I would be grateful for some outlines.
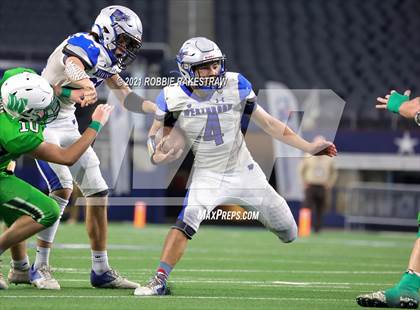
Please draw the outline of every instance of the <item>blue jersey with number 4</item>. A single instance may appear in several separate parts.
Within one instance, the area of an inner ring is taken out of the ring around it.
[[[156,99],[158,107],[157,118],[163,119],[168,113],[177,119],[177,124],[184,132],[188,142],[192,149],[195,156],[194,168],[210,170],[217,172],[225,172],[250,163],[252,158],[246,146],[241,129],[241,122],[246,102],[255,101],[255,94],[249,81],[239,73],[227,72],[225,76],[226,80],[225,86],[217,90],[201,90],[200,94],[183,85],[171,85],[164,88]]]

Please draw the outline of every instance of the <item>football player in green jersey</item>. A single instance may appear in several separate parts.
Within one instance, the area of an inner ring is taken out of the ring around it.
[[[375,292],[358,296],[356,300],[358,304],[364,307],[406,308],[414,309],[418,308],[420,297],[419,298],[420,282],[420,211],[418,215],[419,230],[417,236],[409,261],[407,270],[403,275],[400,281],[395,286],[384,291]],[[406,118],[413,119],[418,126],[420,126],[420,97],[415,98],[410,100],[410,91],[408,90],[403,94],[393,91],[384,97],[377,97],[378,103],[376,107],[379,109],[386,109],[392,112],[397,113]]]
[[[0,123],[0,216],[9,228],[0,237],[0,257],[6,250],[51,225],[60,217],[60,211],[56,202],[29,184],[10,173],[7,168],[11,161],[26,153],[35,158],[66,165],[73,165],[93,142],[101,128],[107,121],[112,110],[112,106],[99,104],[92,116],[92,121],[89,127],[76,142],[65,148],[44,141],[43,134],[44,125],[54,120],[59,111],[59,105],[54,95],[54,91],[47,81],[32,71],[24,69],[20,69],[11,72],[7,70],[1,82]],[[8,288],[5,282],[0,276],[0,288]]]

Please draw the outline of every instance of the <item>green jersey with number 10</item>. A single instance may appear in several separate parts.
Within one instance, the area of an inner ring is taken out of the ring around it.
[[[0,172],[5,171],[10,161],[16,159],[22,154],[30,152],[39,146],[44,141],[43,132],[44,126],[38,124],[33,122],[25,122],[12,119],[4,110],[0,102]]]

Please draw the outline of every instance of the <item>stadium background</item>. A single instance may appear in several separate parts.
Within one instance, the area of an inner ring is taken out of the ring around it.
[[[419,96],[420,52],[420,2],[415,0],[356,0],[348,1],[326,0],[279,0],[275,1],[227,0],[172,1],[168,0],[130,1],[68,1],[26,0],[18,1],[2,0],[0,4],[0,72],[12,66],[27,66],[41,71],[49,54],[67,35],[81,31],[88,31],[101,8],[113,4],[120,4],[132,8],[143,21],[144,43],[138,59],[125,76],[169,76],[176,67],[174,57],[180,46],[187,38],[200,35],[213,39],[227,56],[227,70],[243,73],[253,84],[256,91],[267,88],[268,83],[278,83],[291,89],[331,89],[346,102],[335,141],[340,154],[336,161],[339,171],[339,180],[333,190],[325,225],[333,227],[365,227],[377,229],[393,229],[416,230],[416,216],[420,206],[420,159],[420,132],[413,122],[374,109],[375,97],[384,95],[391,89],[403,90],[410,88],[415,96]],[[151,120],[140,116],[128,119],[120,117],[117,111],[114,118],[95,144],[95,148],[101,159],[103,171],[106,177],[117,179],[111,186],[113,197],[128,198],[115,201],[110,208],[110,221],[132,220],[134,202],[145,197],[183,197],[192,158],[188,156],[181,169],[175,176],[168,189],[149,189],[133,185],[133,179],[166,178],[161,170],[158,174],[148,162],[145,150],[146,131]],[[251,127],[248,141],[251,151],[260,163],[273,155],[272,141]],[[156,203],[148,208],[148,221],[156,223],[172,223],[182,206]],[[31,159],[25,158],[18,161],[17,174],[38,187],[46,188]],[[287,178],[273,170],[269,181],[287,198],[296,217],[300,206],[301,195],[288,195],[282,191],[284,184],[298,180]],[[109,141],[118,141],[120,130],[135,122],[136,127],[130,139],[110,152]],[[137,88],[134,90],[149,98],[155,98],[158,89]],[[89,113],[78,110],[79,120],[83,128]],[[101,101],[110,100],[105,86],[99,90]]]

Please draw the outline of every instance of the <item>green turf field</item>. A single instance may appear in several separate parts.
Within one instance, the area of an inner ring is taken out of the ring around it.
[[[89,283],[90,255],[86,234],[83,225],[62,225],[57,236],[57,245],[51,256],[51,263],[55,270],[55,274],[62,287],[61,292],[41,291],[29,286],[11,286],[8,290],[0,291],[0,309],[174,309],[360,309],[354,301],[356,295],[390,286],[395,282],[406,267],[415,234],[398,234],[394,233],[370,234],[355,232],[327,232],[289,244],[282,244],[270,233],[262,229],[203,227],[191,242],[184,258],[170,276],[172,296],[142,298],[133,296],[131,290],[103,290],[91,288]],[[145,229],[135,229],[128,225],[114,225],[109,228],[110,260],[112,266],[129,278],[144,283],[152,274],[158,262],[162,243],[169,226],[149,226]],[[3,255],[3,274],[7,275],[9,252]],[[30,248],[31,262],[34,256],[34,249]]]

